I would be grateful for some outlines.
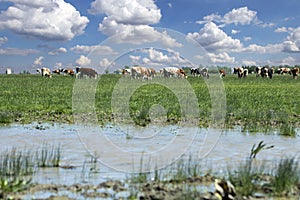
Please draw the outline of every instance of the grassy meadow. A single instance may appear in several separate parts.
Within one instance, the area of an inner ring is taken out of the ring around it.
[[[267,132],[275,128],[280,130],[281,134],[293,134],[296,127],[300,128],[300,80],[293,80],[291,76],[274,75],[273,79],[256,78],[254,73],[248,77],[241,79],[234,75],[229,75],[223,79],[223,83],[226,96],[225,103],[226,108],[221,108],[226,110],[225,122],[225,126],[229,128],[238,125],[243,127],[243,129],[254,132],[261,131]],[[23,75],[0,75],[0,124],[19,123],[29,123],[34,121],[43,122],[74,123],[74,119],[72,115],[72,102],[73,88],[75,81],[74,77],[58,76],[54,76],[51,78],[46,78],[39,75]],[[97,116],[100,124],[108,122],[124,116],[122,110],[112,110],[112,96],[113,92],[117,93],[118,101],[128,101],[128,88],[132,87],[133,92],[129,96],[129,110],[130,118],[137,124],[143,126],[151,122],[151,110],[155,104],[164,107],[164,116],[167,123],[176,123],[182,120],[189,114],[187,110],[183,114],[181,109],[186,105],[192,104],[188,97],[184,98],[184,103],[180,103],[177,97],[171,89],[159,84],[148,84],[152,81],[143,81],[140,87],[134,89],[135,85],[134,80],[127,79],[128,86],[116,88],[121,76],[119,75],[107,74],[109,75],[102,75],[98,82],[95,97],[95,104]],[[198,100],[199,112],[199,116],[198,121],[200,126],[208,126],[213,122],[211,118],[212,106],[211,97],[206,83],[202,78],[189,76],[187,80]],[[183,80],[175,80],[172,84],[180,96],[184,97],[189,94],[185,86],[181,84]]]

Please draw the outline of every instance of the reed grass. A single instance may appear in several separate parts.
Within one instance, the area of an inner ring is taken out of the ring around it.
[[[273,188],[275,194],[277,194],[281,195],[285,193],[285,194],[289,194],[289,192],[291,192],[294,187],[296,187],[299,182],[299,172],[298,161],[294,158],[284,158],[280,160],[280,161],[276,166],[274,174],[274,178],[271,182],[271,184]]]
[[[60,145],[57,146],[51,145],[44,143],[42,147],[40,149],[36,150],[36,159],[38,167],[59,167],[61,159],[61,149]]]

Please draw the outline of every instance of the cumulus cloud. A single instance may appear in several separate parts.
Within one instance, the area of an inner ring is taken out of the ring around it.
[[[179,65],[182,64],[188,64],[188,61],[186,60],[181,57],[179,52],[176,52],[172,50],[164,51],[162,51],[152,48],[148,49],[143,50],[143,53],[147,54],[146,55],[142,60],[144,64],[145,64],[157,66]]]
[[[237,9],[232,9],[230,12],[226,13],[221,21],[222,22],[228,24],[234,23],[235,25],[239,24],[244,25],[251,24],[249,23],[257,21],[257,12],[255,11],[250,10],[246,7],[242,7]]]
[[[259,22],[257,18],[257,12],[252,10],[249,10],[248,7],[240,7],[242,8],[233,9],[229,12],[227,13],[223,16],[216,14],[206,15],[208,16],[203,17],[203,20],[200,20],[195,23],[204,24],[208,22],[214,22],[228,24],[232,24],[232,23],[236,25],[240,24],[243,25],[247,25],[251,23],[257,23]]]
[[[67,52],[66,48],[60,47],[60,48],[52,50],[53,51],[48,52],[49,55],[57,55],[61,53],[67,53]]]
[[[225,64],[223,63],[229,64],[227,63],[233,64],[235,62],[235,58],[230,56],[229,55],[228,53],[224,52],[220,53],[208,53],[208,56],[211,61],[211,62],[216,63],[221,63]]]
[[[8,41],[8,38],[6,37],[0,37],[0,46],[4,44]]]
[[[165,45],[170,46],[181,46],[181,44],[177,43],[175,39],[171,38],[166,32],[161,33],[149,25],[154,24],[159,22],[162,16],[160,11],[157,7],[153,0],[105,0],[107,1],[99,0],[95,0],[91,5],[90,13],[95,14],[105,14],[106,16],[99,25],[98,30],[104,34],[108,36],[119,34],[119,38],[114,38],[113,42],[119,43],[142,44],[148,42],[161,42]]]
[[[44,57],[42,56],[39,57],[34,60],[34,66],[42,66],[43,64]]]
[[[282,27],[278,28],[274,31],[279,33],[286,32],[287,32],[287,28],[285,27]]]
[[[74,53],[87,54],[92,53],[94,54],[105,55],[109,55],[118,54],[112,48],[108,46],[94,45],[90,46],[82,45],[77,45],[71,48],[70,49],[70,50],[76,52]]]
[[[283,51],[291,53],[296,53],[300,52],[300,27],[296,28],[288,28],[289,34],[286,38],[283,44],[284,45],[284,49]]]
[[[87,57],[83,55],[82,55],[76,60],[76,64],[82,67],[87,67],[91,64],[91,60]]]
[[[87,17],[81,15],[71,4],[64,2],[64,0],[39,0],[35,1],[27,0],[6,0],[12,3],[8,8],[0,13],[0,30],[10,30],[15,33],[29,37],[34,38],[45,40],[57,40],[61,41],[70,40],[74,37],[84,33],[84,30],[87,25],[89,21]]]
[[[249,60],[242,60],[242,64],[245,66],[257,66],[257,63],[255,61]]]
[[[100,67],[108,67],[114,65],[114,62],[109,61],[107,58],[103,58],[100,62],[100,64],[99,62]]]
[[[188,32],[187,39],[193,39],[199,42],[200,45],[202,46],[208,51],[214,52],[215,51],[221,51],[228,50],[241,49],[242,45],[240,41],[229,36],[214,23],[213,22],[209,22],[204,25],[204,26],[199,32],[189,33]]]

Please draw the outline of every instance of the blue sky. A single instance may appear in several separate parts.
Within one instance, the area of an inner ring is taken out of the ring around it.
[[[300,64],[300,0],[283,1],[279,0],[270,1],[262,0],[83,0],[0,0],[0,73],[4,73],[6,68],[10,67],[17,73],[24,70],[34,72],[36,68],[47,67],[54,69],[59,67],[70,68],[77,66],[91,66],[102,72],[107,68],[112,71],[125,65],[136,65],[153,66],[159,68],[166,66],[208,65],[219,66],[266,65],[293,65]]]

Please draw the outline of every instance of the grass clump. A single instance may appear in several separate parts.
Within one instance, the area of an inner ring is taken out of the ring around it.
[[[61,159],[61,150],[60,145],[56,146],[53,145],[51,146],[47,144],[43,144],[42,148],[37,150],[36,153],[36,158],[38,167],[59,167]]]
[[[294,158],[282,158],[276,167],[275,173],[274,174],[274,178],[271,182],[272,188],[273,186],[274,193],[281,195],[285,193],[287,194],[292,191],[293,187],[295,187],[297,184],[299,180],[299,174],[298,161]]]
[[[0,156],[0,199],[6,198],[6,194],[10,192],[18,192],[18,191],[26,189],[30,185],[32,176],[35,170],[34,169],[34,163],[33,158],[30,151],[25,152],[23,151],[17,151],[15,148],[8,152],[5,153]]]

